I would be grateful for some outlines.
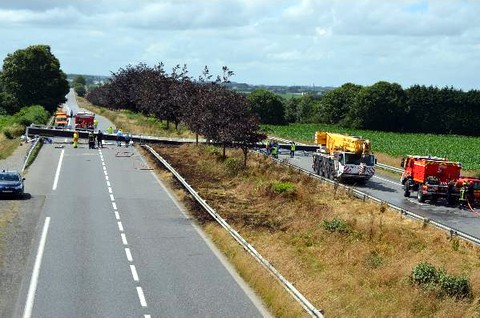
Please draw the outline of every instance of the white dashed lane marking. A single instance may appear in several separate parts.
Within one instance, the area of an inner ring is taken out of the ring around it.
[[[131,262],[133,261],[132,255],[129,248],[125,248],[125,251],[127,258],[128,261]]]
[[[121,236],[122,242],[124,245],[128,245],[128,244],[125,233],[121,233]]]
[[[122,222],[118,220],[120,220],[120,215],[118,211],[110,181],[109,180],[107,169],[104,162],[103,155],[100,149],[99,150],[100,156],[102,161],[103,171],[105,175],[106,183],[112,206],[115,217],[117,221],[117,225],[120,232],[121,239],[124,246],[128,246],[128,243],[126,235],[124,232],[124,228]],[[143,290],[140,286],[136,286],[137,293],[142,307],[147,307],[147,305]],[[130,264],[130,268],[133,279],[135,282],[139,282],[139,278],[138,273],[134,264]],[[127,259],[130,263],[133,263],[133,258],[131,253],[130,248],[126,247],[125,251]],[[145,314],[144,317],[147,318],[151,318],[150,315]]]
[[[137,287],[137,291],[142,307],[146,307],[147,305],[144,295],[143,291],[141,287]]]
[[[130,265],[130,267],[134,281],[137,281],[138,283],[139,279],[135,266],[135,265]]]

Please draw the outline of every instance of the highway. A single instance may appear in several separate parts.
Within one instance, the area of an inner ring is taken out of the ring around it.
[[[85,141],[75,150],[69,143],[61,147],[57,143],[44,145],[37,159],[29,169],[26,187],[32,197],[45,196],[31,255],[27,264],[28,274],[24,277],[15,309],[15,317],[226,317],[259,317],[270,316],[259,300],[183,211],[181,207],[157,178],[133,147],[125,148],[110,144],[101,149],[89,149]],[[66,103],[74,112],[79,111],[71,92]],[[111,123],[99,116],[99,129],[106,129]]]
[[[455,207],[449,207],[445,206],[445,201],[439,200],[437,204],[423,203],[419,203],[415,197],[416,192],[412,193],[410,198],[403,197],[403,189],[400,180],[400,175],[397,180],[383,174],[377,170],[376,174],[365,185],[355,186],[354,187],[365,193],[419,215],[438,222],[475,237],[480,238],[480,216],[468,211],[459,209]],[[278,159],[285,160],[294,165],[302,168],[314,173],[312,166],[312,157],[303,155],[299,151],[294,158],[290,159],[288,154],[281,154]]]

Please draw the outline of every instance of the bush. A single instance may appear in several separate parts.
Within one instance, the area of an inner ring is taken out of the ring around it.
[[[25,131],[25,127],[19,124],[15,123],[11,125],[4,128],[3,131],[4,135],[9,139],[14,139],[21,136],[24,132]]]
[[[423,262],[421,263],[416,265],[413,270],[411,276],[413,282],[423,286],[434,284],[438,282],[439,278],[439,274],[436,268],[431,264],[427,262]]]
[[[456,297],[454,298],[460,299],[471,298],[472,294],[471,286],[468,278],[464,277],[459,277],[451,275],[445,273],[441,275],[440,274],[439,283],[442,292],[451,297]]]
[[[274,192],[279,193],[291,193],[295,191],[295,184],[294,184],[291,182],[277,182],[272,185]]]
[[[14,120],[19,124],[24,126],[28,126],[33,123],[38,124],[46,124],[48,121],[50,116],[48,112],[41,106],[37,105],[33,105],[28,107],[23,108],[18,112],[14,116]]]
[[[323,229],[331,233],[336,232],[340,233],[345,234],[350,232],[350,228],[347,222],[346,221],[334,218],[334,219],[330,221],[326,220],[323,221]]]
[[[467,277],[459,276],[461,277],[447,274],[444,270],[437,270],[432,264],[425,262],[419,264],[413,269],[411,277],[413,282],[425,288],[436,288],[437,292],[437,296],[441,297],[445,295],[459,299],[472,298],[472,292],[471,285]]]

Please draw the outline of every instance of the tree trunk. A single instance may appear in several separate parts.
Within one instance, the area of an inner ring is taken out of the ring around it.
[[[199,141],[199,137],[198,133],[195,134],[196,138],[196,144],[198,147]]]
[[[244,166],[246,169],[247,165],[247,159],[248,151],[248,147],[243,147],[242,150],[243,150],[244,158]]]

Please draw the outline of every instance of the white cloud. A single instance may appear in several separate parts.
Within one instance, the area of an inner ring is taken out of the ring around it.
[[[480,0],[444,0],[440,1],[412,0],[304,0],[300,1],[290,0],[164,0],[160,1],[102,0],[67,1],[63,0],[33,0],[25,1],[1,0],[0,5],[0,35],[4,43],[0,49],[0,57],[33,44],[49,44],[59,59],[65,72],[107,75],[130,63],[145,62],[152,65],[164,61],[167,69],[176,64],[188,64],[192,76],[196,77],[205,64],[219,72],[222,65],[228,65],[236,74],[233,80],[267,84],[295,84],[340,85],[346,82],[372,84],[379,80],[395,81],[403,85],[419,84],[457,87],[466,89],[478,87],[476,75],[480,42],[480,23],[476,16],[480,9]]]

